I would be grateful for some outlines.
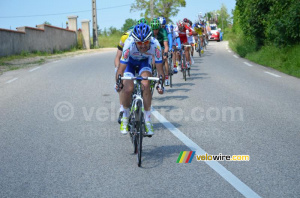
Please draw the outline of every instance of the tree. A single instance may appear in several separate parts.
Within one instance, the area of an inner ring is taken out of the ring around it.
[[[46,21],[43,23],[46,25],[52,25],[50,22]]]
[[[129,28],[135,25],[136,25],[137,21],[130,18],[129,18],[125,20],[125,22],[122,27],[121,30],[123,32],[127,31]]]
[[[152,0],[153,2],[153,11],[154,17],[158,17],[161,16],[165,17],[168,23],[173,22],[169,19],[174,16],[176,16],[179,11],[178,7],[185,7],[186,5],[186,1],[184,0]],[[141,17],[143,17],[147,19],[151,19],[151,10],[150,6],[151,0],[135,0],[135,4],[134,2],[131,7],[131,11],[144,11],[144,13],[141,13]]]
[[[218,24],[217,22],[218,27],[221,27],[222,29],[222,31],[224,31],[223,28],[226,28],[228,25],[230,19],[230,15],[227,13],[227,9],[225,5],[223,4],[222,3],[221,9],[216,12],[219,14],[218,19]]]

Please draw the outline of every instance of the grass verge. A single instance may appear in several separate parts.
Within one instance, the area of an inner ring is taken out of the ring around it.
[[[244,39],[242,35],[236,34],[229,32],[223,39],[229,41],[229,47],[238,54],[243,57],[251,61],[264,66],[270,67],[287,74],[293,76],[300,78],[300,45],[289,46],[280,48],[274,45],[267,45],[262,47],[258,50],[254,41]]]
[[[116,34],[109,36],[99,36],[98,39],[99,44],[100,48],[113,47],[115,47],[116,48],[119,42],[122,35]]]
[[[297,45],[289,47],[279,48],[275,46],[264,46],[259,50],[255,52],[249,53],[247,54],[245,58],[262,65],[270,67],[287,74],[300,78],[300,45]]]

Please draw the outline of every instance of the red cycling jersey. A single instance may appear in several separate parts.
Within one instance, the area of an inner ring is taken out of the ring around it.
[[[192,35],[192,31],[194,31],[186,24],[184,24],[184,30],[182,31],[178,30],[179,37],[182,44],[184,44],[188,42],[187,37],[187,32],[188,30],[188,34],[191,36]]]

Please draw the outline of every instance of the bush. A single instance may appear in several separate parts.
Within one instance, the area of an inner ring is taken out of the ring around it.
[[[81,31],[78,31],[77,38],[77,49],[83,49],[83,36]]]

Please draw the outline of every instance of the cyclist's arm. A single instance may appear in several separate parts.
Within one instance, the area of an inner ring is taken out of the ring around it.
[[[127,66],[127,64],[120,63],[120,65],[116,73],[116,81],[117,83],[118,77],[120,74],[122,77]]]
[[[185,26],[186,30],[190,31],[189,32],[190,37],[193,33],[192,34],[193,30],[186,24],[184,24],[184,28]]]
[[[176,42],[178,45],[178,49],[181,49],[181,44],[180,37],[178,37],[176,38]]]
[[[115,64],[115,68],[118,68],[120,63],[120,60],[122,55],[122,51],[118,49],[117,52],[114,62]]]
[[[168,43],[168,35],[166,30],[164,29],[162,29],[163,39],[164,43],[163,41],[164,47],[164,52],[168,52],[169,48]]]
[[[164,43],[164,51],[166,54],[169,50],[168,41],[164,41],[163,45]]]
[[[116,81],[117,79],[119,74],[121,74],[122,77],[123,75],[123,74],[127,66],[127,64],[129,61],[130,53],[131,49],[130,47],[131,43],[130,39],[127,39],[125,42],[123,49],[123,51],[121,53],[121,57],[119,67],[116,73]]]
[[[115,68],[119,67],[120,61],[122,54],[123,49],[125,42],[127,39],[129,35],[130,34],[126,33],[125,34],[124,33],[120,39],[119,43],[117,47],[118,47],[117,53],[115,59]]]
[[[162,75],[163,79],[164,82],[164,74],[162,60],[162,54],[161,47],[158,41],[156,39],[154,42],[154,46],[153,46],[155,50],[154,52],[155,54],[155,65],[158,72],[158,76]],[[158,50],[160,51],[157,51]]]

